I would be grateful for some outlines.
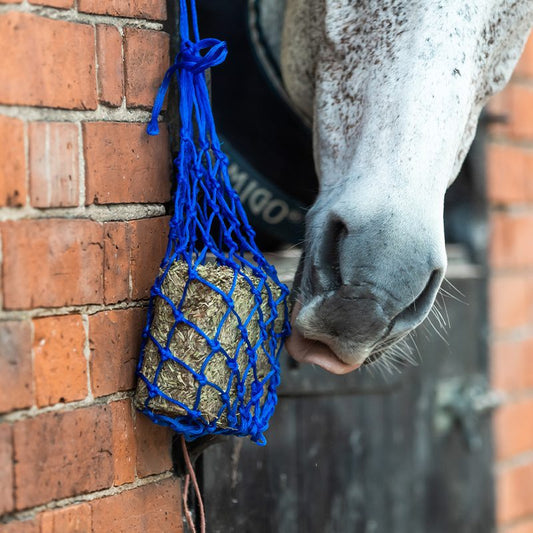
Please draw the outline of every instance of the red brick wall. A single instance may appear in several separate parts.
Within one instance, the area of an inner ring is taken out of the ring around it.
[[[494,427],[496,459],[495,470],[497,505],[497,520],[502,533],[533,533],[533,37],[529,42],[509,86],[491,102],[492,111],[508,115],[508,124],[492,126],[488,152],[488,195],[490,207],[491,236],[489,261],[491,276],[490,284],[491,360],[493,387],[504,393],[505,403],[495,412]]]
[[[147,296],[165,247],[167,222],[164,205],[170,194],[170,167],[167,136],[149,137],[144,132],[155,90],[168,63],[169,36],[161,30],[166,16],[165,0],[0,0],[0,232],[1,238],[0,329],[0,533],[174,532],[182,530],[179,481],[171,474],[170,433],[154,425],[132,409],[131,395]]]

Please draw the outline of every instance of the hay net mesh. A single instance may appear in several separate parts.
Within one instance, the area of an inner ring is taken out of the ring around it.
[[[157,120],[171,77],[177,75],[180,96],[179,111],[181,123],[179,153],[175,160],[176,188],[167,249],[151,292],[148,313],[137,371],[138,381],[134,399],[136,407],[158,424],[169,426],[189,440],[214,433],[247,436],[259,444],[265,444],[264,432],[277,402],[276,390],[279,384],[279,355],[284,339],[290,332],[287,304],[288,288],[279,281],[274,267],[268,263],[255,244],[255,233],[250,226],[238,196],[230,185],[227,160],[217,136],[204,73],[206,69],[220,64],[227,55],[226,43],[213,39],[199,39],[195,0],[180,0],[180,52],[167,72],[157,95],[147,131],[153,136],[159,132]]]

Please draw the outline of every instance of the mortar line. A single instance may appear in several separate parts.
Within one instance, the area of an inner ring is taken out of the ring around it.
[[[527,200],[522,202],[504,203],[494,203],[490,205],[489,214],[507,214],[512,216],[521,215],[533,215],[533,200]]]
[[[20,409],[0,415],[0,423],[14,423],[35,418],[50,413],[66,413],[71,412],[85,408],[108,405],[116,401],[132,398],[134,391],[129,389],[128,391],[121,391],[100,397],[92,398],[87,397],[83,399],[70,402],[60,402],[52,405],[41,407],[34,406],[26,409]]]
[[[519,342],[525,342],[529,341],[533,339],[533,327],[529,325],[524,326],[503,332],[491,332],[489,335],[489,341],[492,343],[499,342],[510,342],[514,343]]]
[[[68,219],[91,220],[97,222],[123,222],[140,219],[157,217],[166,215],[165,205],[160,203],[122,204],[95,204],[69,207],[49,208],[40,209],[27,206],[20,208],[3,208],[0,212],[0,222],[27,219],[35,220],[50,219],[54,218],[59,219]]]
[[[75,8],[65,9],[30,4],[29,2],[25,2],[18,4],[4,4],[0,5],[0,14],[13,12],[28,13],[52,20],[59,20],[69,22],[87,24],[95,24],[99,23],[120,26],[134,26],[143,29],[162,31],[164,27],[162,21],[158,22],[142,18],[96,14],[80,12]]]
[[[78,132],[78,173],[79,177],[78,194],[78,207],[85,207],[86,189],[85,162],[84,158],[83,141],[83,135],[81,122],[77,122]]]
[[[504,147],[521,148],[527,151],[533,151],[533,140],[525,139],[512,139],[508,137],[501,134],[491,134],[487,141],[487,149],[489,150],[494,147]]]
[[[528,513],[528,514],[520,516],[502,524],[499,526],[498,533],[505,533],[512,532],[516,526],[524,523],[533,522],[533,513]]]
[[[501,407],[515,406],[519,404],[533,401],[533,387],[521,390],[501,391],[503,395],[503,402],[496,410]]]
[[[495,459],[494,468],[495,474],[500,474],[511,469],[514,469],[529,465],[533,466],[533,450],[529,450],[524,452],[523,452],[506,459],[500,460]]]
[[[44,160],[43,165],[45,170],[46,196],[47,205],[49,206],[52,205],[52,180],[50,164],[50,123],[48,122],[44,124]]]
[[[96,109],[90,109],[86,110],[57,108],[43,106],[39,107],[28,105],[14,105],[0,104],[0,114],[13,118],[23,119],[38,122],[77,122],[81,121],[94,122],[98,121],[132,123],[148,123],[151,115],[150,110],[137,107],[133,108],[128,108],[124,106],[118,107],[112,107],[99,103]]]
[[[10,467],[11,465],[12,484],[11,488],[12,500],[14,507],[16,504],[16,487],[18,486],[17,479],[17,470],[15,467],[15,435],[12,429],[10,433],[11,455],[11,462]],[[0,524],[1,522],[1,515],[0,517]]]
[[[82,323],[85,335],[85,337],[83,349],[83,353],[86,360],[86,367],[87,389],[87,399],[92,402],[94,402],[94,396],[92,391],[91,378],[91,374],[90,361],[91,357],[89,337],[90,332],[89,327],[89,320],[87,314],[83,313],[81,316]]]
[[[127,105],[126,100],[126,78],[125,45],[124,41],[125,37],[124,27],[121,26],[117,28],[121,37],[120,41],[121,47],[122,74],[121,100],[120,108],[125,109]]]
[[[32,405],[30,409],[36,408],[37,397],[35,367],[35,352],[34,348],[35,338],[35,325],[32,319],[29,321],[30,335],[31,347],[30,351],[31,367],[31,389]]]
[[[490,151],[492,145],[520,148],[530,151],[533,149],[533,139],[520,139],[510,138],[507,134],[501,133],[489,133],[487,140],[487,146]]]
[[[24,206],[29,206],[31,203],[31,194],[30,187],[31,189],[30,174],[30,134],[30,126],[27,120],[24,120],[23,123],[24,147],[25,169],[25,183],[26,189],[25,193]]]
[[[138,488],[158,483],[176,476],[173,471],[169,470],[162,473],[157,474],[138,479],[133,482],[96,491],[51,501],[31,508],[6,514],[0,517],[0,524],[6,524],[11,522],[34,519],[38,513],[46,511],[58,509],[116,495]]]
[[[61,316],[69,314],[86,314],[90,316],[98,313],[104,311],[125,310],[130,309],[143,308],[147,306],[149,301],[148,299],[118,302],[113,304],[100,303],[95,304],[63,306],[54,308],[47,308],[43,307],[24,310],[11,310],[13,311],[0,310],[0,321],[26,320],[36,318],[54,316]]]

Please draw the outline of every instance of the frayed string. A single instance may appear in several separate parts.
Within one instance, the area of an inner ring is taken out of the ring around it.
[[[204,507],[201,493],[193,466],[189,455],[184,436],[182,434],[181,439],[182,452],[188,472],[185,479],[182,498],[185,517],[188,525],[192,533],[196,533],[196,528],[193,521],[192,514],[188,506],[188,496],[191,480],[197,498],[200,517],[200,533],[206,533],[206,523]]]

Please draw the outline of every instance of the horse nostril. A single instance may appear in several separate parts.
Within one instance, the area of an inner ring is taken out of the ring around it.
[[[431,274],[425,287],[412,303],[395,317],[393,329],[410,329],[420,324],[428,314],[432,306],[442,280],[442,269],[435,269]]]
[[[332,219],[329,223],[324,233],[323,266],[322,270],[326,287],[329,290],[336,290],[343,284],[340,265],[341,245],[348,232],[346,225],[341,219]]]

